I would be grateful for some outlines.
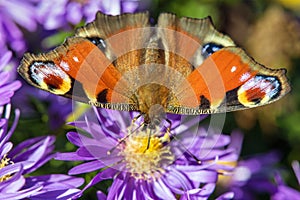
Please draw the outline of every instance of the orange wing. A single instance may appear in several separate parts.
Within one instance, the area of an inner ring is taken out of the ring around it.
[[[223,112],[259,106],[270,103],[279,99],[291,90],[283,69],[275,70],[269,69],[257,63],[251,58],[241,49],[237,47],[229,37],[217,31],[214,27],[210,18],[199,19],[187,18],[188,17],[179,18],[172,14],[168,14],[164,13],[159,16],[158,25],[159,29],[158,34],[162,41],[166,56],[165,64],[169,67],[174,69],[182,74],[185,80],[173,81],[174,88],[172,88],[174,102],[169,102],[167,108],[167,112],[182,114],[197,114]],[[169,80],[175,75],[170,75]]]
[[[180,108],[177,106],[170,106],[170,112],[191,114],[225,112],[255,107],[271,103],[279,99],[290,91],[290,87],[285,74],[287,70],[283,69],[273,70],[265,67],[255,62],[252,58],[248,57],[242,49],[235,47],[226,47],[217,51],[205,59],[203,63],[192,72],[187,78],[189,84],[179,89],[177,95],[181,97]],[[185,92],[189,90],[186,87],[192,88],[192,92]],[[194,97],[195,101],[191,101]]]
[[[75,36],[67,39],[64,44],[49,52],[44,54],[25,54],[18,69],[22,77],[34,86],[58,95],[65,96],[81,102],[89,103],[96,106],[121,110],[137,110],[136,105],[134,105],[130,99],[132,94],[130,87],[127,82],[122,76],[124,72],[124,68],[132,66],[136,67],[139,62],[138,55],[129,54],[123,57],[127,62],[118,61],[118,57],[130,49],[137,49],[144,44],[140,43],[149,39],[143,34],[143,39],[138,42],[128,42],[127,40],[133,41],[137,39],[137,35],[141,35],[140,31],[135,32],[129,30],[138,28],[142,31],[142,27],[148,27],[148,13],[126,14],[118,16],[109,16],[98,12],[95,21],[83,27],[76,30]],[[135,59],[128,59],[129,56]]]
[[[227,36],[217,31],[212,24],[210,18],[199,19],[185,18],[178,18],[172,14],[161,14],[155,27],[149,25],[148,13],[125,14],[117,16],[109,16],[98,12],[95,21],[81,28],[77,29],[74,37],[68,39],[64,44],[45,54],[25,54],[18,71],[31,84],[37,87],[50,92],[101,107],[123,110],[139,110],[145,114],[149,114],[150,107],[155,104],[161,104],[167,112],[183,114],[196,114],[222,112],[259,106],[273,102],[289,92],[290,88],[284,70],[271,70],[257,63],[241,49],[235,46],[234,42]]]
[[[122,85],[124,86],[124,90],[116,91],[114,89],[116,84],[120,82],[121,75],[112,64],[100,50],[88,40],[81,38],[69,38],[63,45],[48,53],[36,55],[30,54],[25,54],[23,59],[19,68],[19,73],[31,84],[39,88],[55,94],[65,96],[73,99],[79,101],[94,104],[111,102],[112,104],[117,103],[129,103],[129,98],[124,95],[127,87],[125,81]]]

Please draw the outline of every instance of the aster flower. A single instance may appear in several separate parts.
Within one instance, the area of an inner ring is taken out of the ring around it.
[[[217,134],[208,135],[206,131],[202,128],[198,129],[199,117],[184,117],[182,118],[178,115],[167,115],[167,119],[172,123],[171,128],[172,137],[164,127],[151,129],[140,126],[134,126],[143,122],[141,118],[136,119],[138,113],[134,112],[132,113],[101,109],[99,111],[95,109],[95,117],[88,115],[84,121],[78,121],[71,124],[86,131],[86,134],[81,134],[77,132],[69,132],[67,135],[69,141],[78,146],[77,152],[58,153],[56,159],[62,160],[85,161],[84,163],[72,168],[69,172],[70,175],[86,173],[92,171],[101,170],[85,187],[78,196],[79,196],[88,188],[104,180],[109,179],[113,181],[106,197],[100,190],[97,194],[99,199],[174,199],[179,196],[183,199],[206,199],[214,191],[216,182],[220,173],[225,174],[234,168],[224,163],[233,162],[237,160],[241,142],[232,143],[229,136]],[[133,118],[136,122],[132,123]]]
[[[21,87],[21,83],[18,81],[12,81],[12,73],[9,69],[5,69],[5,68],[10,60],[11,58],[12,53],[8,51],[4,53],[2,57],[0,57],[0,106],[2,106],[9,103],[11,101],[11,97],[13,96],[15,91]]]
[[[107,14],[112,14],[116,15],[122,12],[132,12],[136,10],[138,6],[138,0],[127,0],[123,1],[117,0],[105,0],[101,1],[97,0],[79,1],[73,0],[53,0],[55,1],[41,0],[38,6],[38,13],[39,19],[41,24],[43,24],[44,28],[50,30],[64,27],[68,26],[68,23],[74,24],[78,24],[81,20],[85,19],[85,21],[90,22],[94,20],[96,12],[100,10],[101,11]]]
[[[11,0],[9,1],[0,1],[0,49],[4,49],[7,45],[16,52],[21,53],[25,50],[26,45],[23,36],[23,34],[19,27],[25,28],[26,30],[31,31],[36,30],[37,25],[35,5],[33,0],[24,1],[22,0]]]
[[[237,162],[237,167],[235,168],[232,176],[222,181],[221,182],[223,186],[230,189],[235,195],[235,199],[248,200],[257,199],[259,195],[263,194],[267,194],[271,195],[276,191],[276,187],[271,181],[274,175],[277,170],[275,164],[279,162],[279,156],[278,152],[270,152],[266,153],[249,157],[249,158]]]
[[[12,200],[28,198],[29,199],[40,199],[44,197],[48,199],[69,199],[80,190],[75,188],[79,186],[84,182],[81,178],[75,178],[70,176],[57,174],[38,176],[28,176],[29,173],[35,171],[53,157],[52,150],[53,152],[55,138],[51,136],[33,138],[22,142],[13,148],[13,144],[9,141],[17,125],[20,114],[19,110],[15,110],[15,118],[9,130],[8,125],[8,120],[10,116],[11,106],[9,104],[0,107],[0,116],[4,117],[0,119],[0,199]]]
[[[228,189],[234,193],[234,199],[241,200],[248,200],[257,199],[261,195],[267,195],[273,200],[300,199],[300,192],[286,185],[283,180],[276,165],[280,161],[280,156],[278,152],[272,151],[272,152],[256,155],[249,158],[237,162],[237,166],[234,170],[232,176],[227,179],[219,181],[223,186],[223,187]],[[300,186],[300,170],[299,163],[295,160],[292,164],[295,173]],[[275,185],[274,182],[274,177],[275,179]]]

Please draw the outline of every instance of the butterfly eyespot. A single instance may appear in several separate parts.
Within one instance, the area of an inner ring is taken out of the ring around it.
[[[105,41],[104,40],[104,39],[97,37],[93,37],[89,38],[86,38],[90,41],[95,45],[98,46],[99,49],[101,50],[105,50],[107,46]]]
[[[35,84],[42,89],[46,90],[50,90],[52,93],[57,94],[64,94],[68,92],[70,90],[71,86],[71,80],[67,74],[60,68],[56,66],[54,62],[48,61],[36,61],[31,64],[29,68],[29,76],[31,81]]]
[[[247,107],[251,107],[259,105],[265,104],[276,98],[280,95],[280,91],[282,90],[280,81],[275,77],[271,76],[257,75],[249,80],[240,87],[238,91],[238,98],[240,102],[241,103]]]
[[[208,43],[204,45],[203,44],[202,51],[202,56],[205,58],[209,57],[210,55],[223,48],[223,46],[219,44],[213,43]]]

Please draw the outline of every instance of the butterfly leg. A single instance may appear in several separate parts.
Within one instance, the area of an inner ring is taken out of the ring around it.
[[[167,128],[166,133],[169,134],[170,138],[176,140],[181,146],[184,150],[186,152],[199,164],[201,164],[201,162],[193,153],[188,150],[188,148],[184,147],[186,146],[182,144],[179,138],[177,138],[177,136],[173,134],[171,134],[171,130],[170,132],[172,126],[172,122],[168,119],[165,119],[167,123],[168,121],[169,125],[169,126],[165,128]]]

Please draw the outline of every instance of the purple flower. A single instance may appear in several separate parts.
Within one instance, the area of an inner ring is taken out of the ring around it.
[[[280,156],[278,152],[272,152],[253,156],[247,159],[239,161],[231,177],[229,177],[230,180],[226,179],[221,181],[224,187],[228,189],[234,193],[234,199],[248,200],[257,199],[261,195],[269,195],[272,200],[299,199],[300,199],[300,192],[284,184],[282,177],[280,176],[278,168],[276,168],[276,165],[279,161]],[[292,164],[295,173],[300,186],[300,168],[298,162],[294,161]],[[275,185],[274,182],[274,176],[275,178]]]
[[[29,31],[35,31],[37,26],[36,15],[36,11],[35,6],[33,0],[23,1],[25,0],[11,0],[9,1],[0,1],[0,49],[4,49],[8,46],[16,52],[21,53],[25,50],[25,46],[26,46],[25,42],[23,38],[23,34],[19,27],[25,28]]]
[[[257,199],[258,194],[272,194],[277,189],[271,181],[276,171],[275,165],[279,160],[279,156],[277,152],[271,152],[263,154],[259,155],[256,155],[244,160],[239,161],[233,173],[232,177],[230,177],[230,181],[227,180],[224,184],[224,187],[229,188],[235,195],[235,199],[248,200]]]
[[[284,183],[280,175],[278,173],[275,177],[275,178],[277,185],[276,190],[272,196],[271,199],[274,200],[279,200],[296,199],[300,199],[300,191],[298,190],[296,190],[284,184]],[[298,182],[298,186],[300,186],[300,171],[299,162],[297,161],[293,161],[292,166]]]
[[[88,22],[94,20],[96,12],[100,10],[101,11],[107,14],[111,14],[116,15],[122,12],[132,12],[136,10],[138,6],[138,1],[127,0],[123,1],[117,0],[101,0],[103,1],[95,0],[84,1],[66,0],[53,0],[55,1],[41,0],[38,6],[38,14],[40,22],[46,29],[50,30],[64,27],[68,27],[68,23],[75,25],[84,19]]]
[[[10,69],[6,69],[7,66],[9,61],[10,61],[12,53],[7,51],[4,54],[1,58],[0,56],[0,106],[10,103],[11,99],[11,98],[14,94],[15,91],[21,87],[21,85],[20,81],[12,81],[12,72]]]
[[[47,197],[47,199],[69,199],[80,190],[75,188],[78,187],[84,182],[81,178],[75,178],[70,176],[57,174],[38,176],[29,176],[28,174],[35,171],[44,164],[50,160],[53,156],[52,152],[54,148],[53,144],[56,139],[52,136],[32,138],[20,143],[13,148],[13,144],[9,141],[17,125],[20,114],[19,110],[15,110],[15,118],[9,130],[8,126],[8,122],[10,115],[11,108],[10,104],[0,107],[0,127],[0,199],[11,199],[11,200],[28,198],[31,199],[39,199]]]
[[[88,188],[106,179],[112,179],[113,183],[109,189],[107,196],[100,192],[97,193],[99,199],[107,198],[108,199],[174,199],[179,196],[183,199],[206,199],[214,191],[217,180],[220,173],[225,174],[234,168],[226,163],[237,161],[241,140],[232,142],[229,136],[218,134],[210,134],[202,128],[198,128],[199,117],[181,117],[178,115],[167,115],[167,119],[171,121],[171,136],[164,126],[160,128],[146,128],[141,125],[142,121],[141,117],[136,119],[138,113],[134,112],[132,113],[101,109],[99,111],[95,109],[95,116],[87,115],[84,121],[78,121],[71,124],[89,133],[87,134],[81,134],[77,132],[69,132],[67,135],[69,141],[78,146],[77,152],[61,153],[57,154],[56,159],[62,160],[85,161],[84,163],[73,168],[69,171],[69,175],[80,174],[102,169],[85,187],[81,193],[82,193]],[[131,121],[136,120],[135,124]]]

